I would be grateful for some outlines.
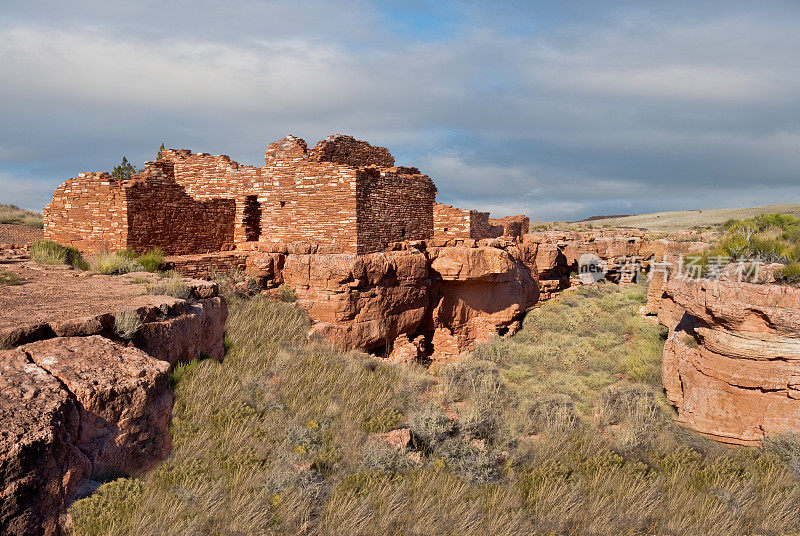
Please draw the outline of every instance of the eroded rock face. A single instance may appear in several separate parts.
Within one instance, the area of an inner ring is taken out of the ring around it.
[[[89,459],[92,465],[92,476],[103,476],[120,473],[134,475],[145,473],[169,453],[171,446],[168,425],[172,404],[172,392],[169,385],[169,363],[151,357],[136,348],[119,346],[100,336],[58,338],[32,343],[21,347],[33,363],[59,380],[76,403],[79,411],[80,425],[76,445]]]
[[[96,478],[116,474],[138,475],[152,467],[169,453],[171,443],[168,426],[172,403],[172,392],[169,385],[169,363],[154,359],[136,348],[126,348],[99,336],[60,337],[27,344],[12,350],[0,351],[0,416],[4,420],[0,432],[0,483],[3,501],[0,507],[0,526],[4,527],[4,535],[61,534],[61,519],[78,483],[85,478]]]
[[[428,303],[430,282],[427,276],[427,261],[424,254],[415,250],[362,255],[338,254],[287,255],[282,274],[283,281],[294,289],[299,303],[316,322],[314,331],[330,339],[339,348],[372,348],[389,344],[401,334],[414,332],[423,320]]]
[[[481,245],[426,248],[424,244],[410,245],[404,249],[364,255],[340,254],[289,254],[279,260],[274,259],[274,253],[264,254],[265,259],[250,261],[251,266],[269,266],[258,274],[273,273],[274,281],[285,283],[294,289],[299,303],[315,321],[313,331],[329,339],[340,348],[360,348],[387,352],[396,362],[408,362],[421,357],[450,358],[473,348],[475,344],[501,332],[514,332],[523,313],[538,297],[538,286],[529,268],[521,261],[521,249],[510,240],[496,239]]]
[[[761,285],[731,281],[693,280],[672,279],[663,286],[664,299],[659,314],[659,321],[670,329],[662,363],[662,376],[668,399],[678,409],[679,420],[699,431],[723,442],[738,444],[758,444],[764,437],[786,431],[800,432],[800,289],[776,285]]]
[[[32,363],[23,349],[0,351],[0,457],[0,527],[5,535],[31,535],[36,534],[61,535],[60,518],[66,508],[67,502],[81,478],[87,477],[91,471],[90,461],[75,445],[79,429],[79,411],[74,401],[62,387],[58,380]]]
[[[434,276],[430,311],[427,321],[427,328],[433,331],[434,359],[456,358],[460,353],[474,349],[475,345],[486,341],[499,334],[514,334],[519,328],[521,318],[525,311],[538,300],[538,286],[528,267],[522,261],[518,248],[501,249],[492,247],[480,247],[474,248],[455,247],[438,249],[432,253],[431,271]]]

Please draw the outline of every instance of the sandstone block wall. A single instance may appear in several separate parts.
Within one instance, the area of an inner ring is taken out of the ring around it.
[[[242,165],[223,155],[193,154],[186,150],[162,150],[162,158],[175,164],[175,181],[184,187],[189,195],[198,199],[231,198],[236,200],[234,240],[238,243],[256,240],[284,243],[303,242],[329,245],[339,252],[364,253],[384,249],[388,243],[413,238],[430,238],[432,231],[432,206],[436,190],[431,180],[413,168],[394,168],[394,159],[387,149],[345,136],[330,136],[309,151],[303,139],[290,136],[267,146],[264,167]],[[253,216],[256,212],[260,228],[254,231]]]
[[[89,251],[123,249],[127,246],[128,230],[124,183],[116,180],[107,173],[81,173],[78,177],[67,180],[56,189],[52,201],[43,209],[45,238],[74,246],[83,251]]]
[[[436,191],[431,180],[414,168],[385,168],[369,167],[361,170],[358,175],[357,192],[357,211],[358,253],[367,253],[386,249],[390,242],[427,239],[433,235],[433,209]]]
[[[145,172],[127,181],[118,181],[106,173],[86,173],[67,181],[56,189],[53,200],[45,209],[45,237],[61,243],[73,245],[84,251],[113,250],[129,248],[141,252],[158,246],[169,254],[186,254],[220,250],[233,245],[235,206],[234,200],[222,199],[196,200],[186,194],[183,188],[173,181],[173,165],[169,161],[147,162]]]
[[[331,135],[317,144],[310,152],[310,159],[321,162],[325,161],[338,163],[356,167],[360,167],[373,165],[381,167],[394,167],[394,158],[387,148],[372,146],[367,141],[355,140],[352,136],[336,135]]]
[[[174,181],[171,161],[149,162],[142,177],[128,181],[125,186],[127,205],[128,247],[137,251],[158,247],[169,254],[176,255],[216,251],[233,248],[235,204],[233,199],[213,199],[198,201],[187,195],[184,189]]]
[[[490,222],[489,213],[470,210],[460,209],[446,204],[436,203],[433,211],[434,225],[434,237],[443,239],[456,238],[470,238],[478,240],[503,236],[504,230],[503,225],[495,225]]]

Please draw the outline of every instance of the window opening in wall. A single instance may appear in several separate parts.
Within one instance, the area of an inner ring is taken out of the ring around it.
[[[405,228],[401,228],[400,231],[400,235],[401,237],[405,237],[406,235],[406,230]]]
[[[244,214],[244,224],[246,239],[248,241],[258,241],[260,236],[261,220],[261,210],[257,196],[254,195],[245,197]]]
[[[286,201],[280,201],[280,205],[281,207],[285,207],[286,203]]]
[[[449,229],[448,228],[444,228],[444,231],[445,233],[449,231]]]

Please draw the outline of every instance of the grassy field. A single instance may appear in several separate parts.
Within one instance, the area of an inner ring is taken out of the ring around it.
[[[38,228],[43,228],[42,214],[24,209],[14,205],[0,204],[0,224],[5,223],[16,223]]]
[[[638,308],[645,300],[645,288],[610,285],[567,292],[529,313],[519,335],[486,343],[459,363],[432,369],[393,367],[360,352],[341,353],[318,341],[305,341],[308,318],[293,305],[265,299],[233,300],[228,328],[229,355],[223,365],[209,360],[178,366],[173,377],[176,398],[171,428],[174,446],[171,457],[146,477],[113,479],[71,507],[75,535],[255,535],[266,534],[361,535],[698,534],[786,534],[800,530],[800,442],[794,437],[779,438],[762,450],[724,447],[675,426],[660,387],[659,369],[663,332],[639,319]],[[411,453],[401,454],[369,435],[408,425],[414,437]]]
[[[595,219],[579,223],[591,224],[595,227],[630,227],[646,229],[651,232],[657,233],[661,232],[668,233],[686,229],[705,228],[720,224],[730,219],[744,219],[751,218],[760,214],[777,213],[800,216],[800,203],[794,203],[745,208],[676,211],[634,215],[620,217]]]

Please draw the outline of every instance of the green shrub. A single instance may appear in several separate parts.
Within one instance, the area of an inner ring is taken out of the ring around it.
[[[800,263],[796,262],[793,262],[775,271],[774,276],[777,282],[785,284],[796,285],[800,282]]]
[[[77,248],[70,246],[65,246],[51,240],[37,240],[32,243],[29,252],[31,259],[40,264],[51,265],[59,265],[64,264],[72,266],[74,269],[83,270],[88,269],[88,265]]]
[[[290,286],[284,283],[280,285],[277,289],[276,296],[279,301],[290,303],[296,301],[297,299],[294,289]]]
[[[2,270],[0,273],[0,285],[13,286],[22,284],[20,276],[16,273],[12,271],[8,270]]]
[[[90,256],[88,261],[89,269],[95,273],[105,275],[118,275],[133,272],[142,271],[142,266],[130,257],[129,253],[101,251]]]
[[[115,319],[115,330],[119,335],[125,339],[132,339],[142,325],[142,322],[140,317],[136,310],[132,309],[125,309],[116,314]]]
[[[164,265],[164,252],[160,249],[156,248],[148,251],[137,258],[136,262],[141,266],[143,270],[150,272],[158,272]]]

